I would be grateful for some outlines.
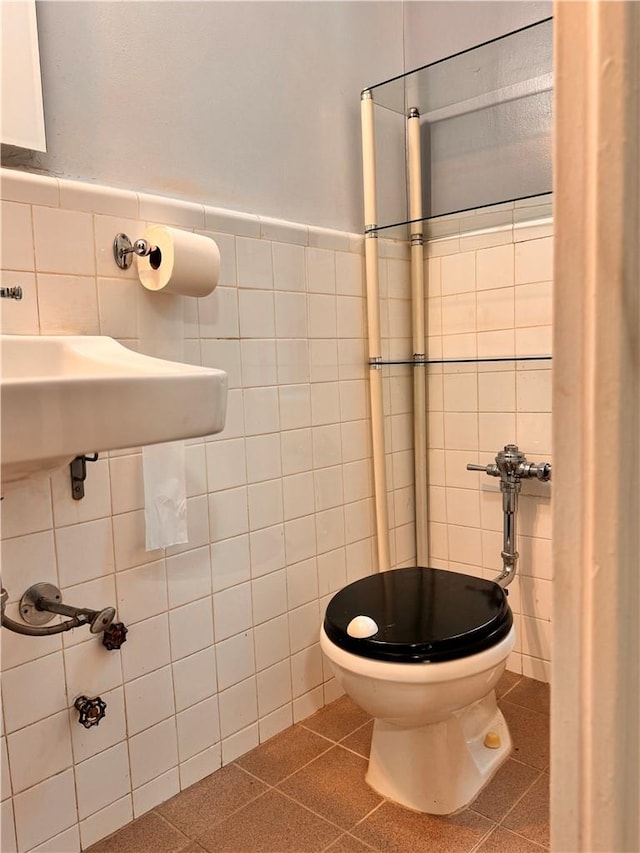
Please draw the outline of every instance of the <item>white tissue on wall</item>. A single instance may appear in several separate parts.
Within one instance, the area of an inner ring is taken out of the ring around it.
[[[174,442],[143,447],[142,451],[145,509],[146,549],[148,551],[188,542],[185,467],[185,447],[183,441]]]
[[[146,540],[146,551],[153,550],[187,542],[187,511],[185,473],[186,469],[185,446],[183,441],[142,447]],[[184,361],[183,312],[182,296],[164,295],[160,297],[140,287],[137,302],[139,351],[151,356],[176,361]]]

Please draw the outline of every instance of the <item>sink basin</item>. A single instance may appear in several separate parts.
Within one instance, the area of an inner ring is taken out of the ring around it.
[[[224,429],[228,378],[224,371],[167,361],[139,354],[104,336],[49,336],[1,335],[0,340],[1,475],[3,484],[51,472],[82,454],[126,448],[214,434]]]

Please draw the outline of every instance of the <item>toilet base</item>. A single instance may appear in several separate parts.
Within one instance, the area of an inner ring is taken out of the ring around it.
[[[434,814],[451,814],[467,806],[492,777],[511,752],[511,738],[504,718],[496,703],[494,691],[480,701],[437,722],[418,727],[404,728],[381,719],[375,720],[366,782],[383,796],[401,805],[417,811]],[[483,745],[488,731],[499,734],[500,745],[496,750]]]

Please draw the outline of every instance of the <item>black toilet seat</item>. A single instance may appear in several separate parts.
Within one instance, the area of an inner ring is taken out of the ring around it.
[[[494,646],[509,633],[514,621],[505,591],[495,582],[444,570],[421,567],[413,567],[383,572],[360,579],[339,591],[330,601],[326,611],[324,629],[330,640],[346,651],[373,659],[400,662],[437,662],[463,658]],[[347,633],[347,627],[353,618],[361,615],[370,617],[378,625],[378,632],[369,638],[354,638]]]

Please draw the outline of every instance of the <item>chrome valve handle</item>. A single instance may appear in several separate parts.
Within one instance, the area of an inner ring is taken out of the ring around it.
[[[492,463],[485,466],[481,465],[477,465],[472,463],[468,463],[466,467],[468,471],[478,471],[486,473],[492,476],[500,476],[500,473],[495,463]]]

